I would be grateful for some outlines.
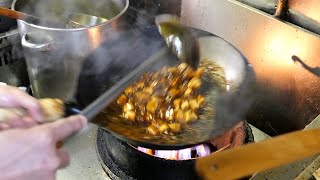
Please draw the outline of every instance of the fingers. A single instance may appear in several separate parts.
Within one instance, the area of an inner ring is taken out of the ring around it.
[[[0,132],[2,130],[6,130],[10,128],[10,126],[9,125],[5,123],[1,123],[0,126]]]
[[[0,123],[2,123],[15,120],[17,119],[21,119],[19,115],[15,113],[14,112],[7,109],[1,109],[0,107]]]
[[[70,162],[70,157],[68,153],[60,149],[58,150],[57,151],[57,156],[58,156],[60,160],[60,164],[58,168],[61,169],[59,168],[64,168],[68,166]]]
[[[84,127],[86,126],[87,122],[86,118],[80,115],[76,115],[78,116],[73,116],[63,119],[57,121],[50,124],[46,124],[42,126],[48,126],[50,130],[51,128],[51,135],[54,143],[54,147],[56,150],[56,154],[60,160],[59,164],[58,169],[63,168],[69,165],[70,161],[70,159],[69,154],[60,148],[56,148],[56,142],[61,141],[68,137],[74,133],[80,130]]]
[[[7,86],[0,86],[0,107],[22,107],[28,110],[29,113],[32,118],[39,122],[42,122],[43,118],[41,111],[41,108],[39,102],[34,98],[23,91],[15,87]]]
[[[34,126],[38,124],[30,117],[20,117],[18,116],[14,119],[12,119],[6,122],[10,127],[11,128],[29,128]]]
[[[38,123],[30,117],[26,116],[28,117],[23,117],[23,121],[21,121],[25,124],[24,125],[23,127],[25,128],[29,128],[37,125]]]
[[[53,136],[53,138],[55,142],[63,140],[81,129],[86,126],[87,122],[86,118],[84,116],[78,115],[76,116],[71,116],[71,117],[59,120],[50,124],[49,126],[51,126],[51,132]]]
[[[37,124],[32,118],[27,116],[23,117],[19,114],[14,111],[11,111],[7,109],[1,109],[0,107],[0,129],[2,130],[12,128],[28,128],[33,126]]]

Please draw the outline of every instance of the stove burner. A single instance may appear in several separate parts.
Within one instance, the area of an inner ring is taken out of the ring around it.
[[[135,147],[119,140],[102,129],[98,129],[97,136],[97,151],[103,168],[112,180],[116,180],[120,179],[133,180],[138,180],[151,179],[155,180],[172,179],[187,180],[199,179],[195,171],[194,165],[195,159],[179,160],[174,160],[156,157],[140,151]],[[239,146],[241,144],[253,142],[253,136],[250,128],[246,122],[242,122],[231,131],[209,143],[218,150],[227,147]],[[238,141],[242,138],[242,142]]]

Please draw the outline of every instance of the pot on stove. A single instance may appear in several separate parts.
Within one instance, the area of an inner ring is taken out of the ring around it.
[[[60,0],[55,1],[45,0],[13,0],[12,9],[16,10],[48,20],[61,23],[62,25],[66,24],[65,19],[68,13],[85,13],[106,18],[109,21],[90,27],[79,27],[68,29],[67,26],[61,27],[37,24],[30,23],[22,20],[18,20],[18,27],[27,64],[28,72],[34,96],[38,98],[46,98],[44,97],[59,98],[68,101],[74,100],[78,77],[81,70],[83,62],[90,52],[99,46],[101,42],[105,40],[108,35],[114,31],[118,30],[121,26],[121,22],[124,22],[125,13],[129,5],[129,0],[116,0],[96,1],[72,0],[68,1]]]

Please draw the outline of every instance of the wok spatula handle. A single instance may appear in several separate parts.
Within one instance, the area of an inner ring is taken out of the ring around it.
[[[199,175],[204,179],[210,180],[215,179],[235,179],[251,175],[257,172],[270,169],[276,167],[286,164],[320,153],[320,130],[318,129],[299,131],[268,139],[258,143],[250,144],[213,154],[209,156],[196,160],[196,169]]]
[[[0,15],[8,17],[15,19],[26,20],[38,20],[38,18],[24,13],[17,11],[12,10],[4,7],[0,7]]]
[[[19,20],[21,20],[25,21],[29,23],[45,26],[60,28],[65,28],[66,26],[67,25],[63,22],[53,21],[45,18],[41,18],[28,14],[22,12],[9,9],[4,7],[0,7],[0,15]]]
[[[43,114],[43,123],[52,122],[57,120],[65,116],[70,115],[77,114],[81,111],[76,106],[72,104],[66,103],[59,99],[47,98],[41,98],[43,99],[38,99],[39,104]],[[21,107],[17,107],[15,108],[0,108],[0,123],[2,123],[8,121],[13,112],[21,117],[29,116],[29,112],[25,109]]]

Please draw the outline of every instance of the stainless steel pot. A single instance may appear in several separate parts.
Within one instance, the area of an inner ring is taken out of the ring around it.
[[[92,1],[80,0],[57,0],[53,1],[47,0],[13,0],[12,9],[24,12],[44,19],[61,23],[66,23],[66,18],[69,13],[84,13],[105,18],[110,21],[88,28],[82,27],[78,28],[68,29],[67,26],[63,27],[53,27],[43,26],[36,24],[32,24],[18,19],[18,27],[27,64],[29,77],[35,97],[40,98],[50,97],[62,99],[66,101],[73,101],[77,85],[78,77],[84,60],[92,50],[96,49],[112,32],[117,31],[121,23],[124,22],[125,13],[129,5],[129,0],[106,0],[102,1],[96,0]]]

